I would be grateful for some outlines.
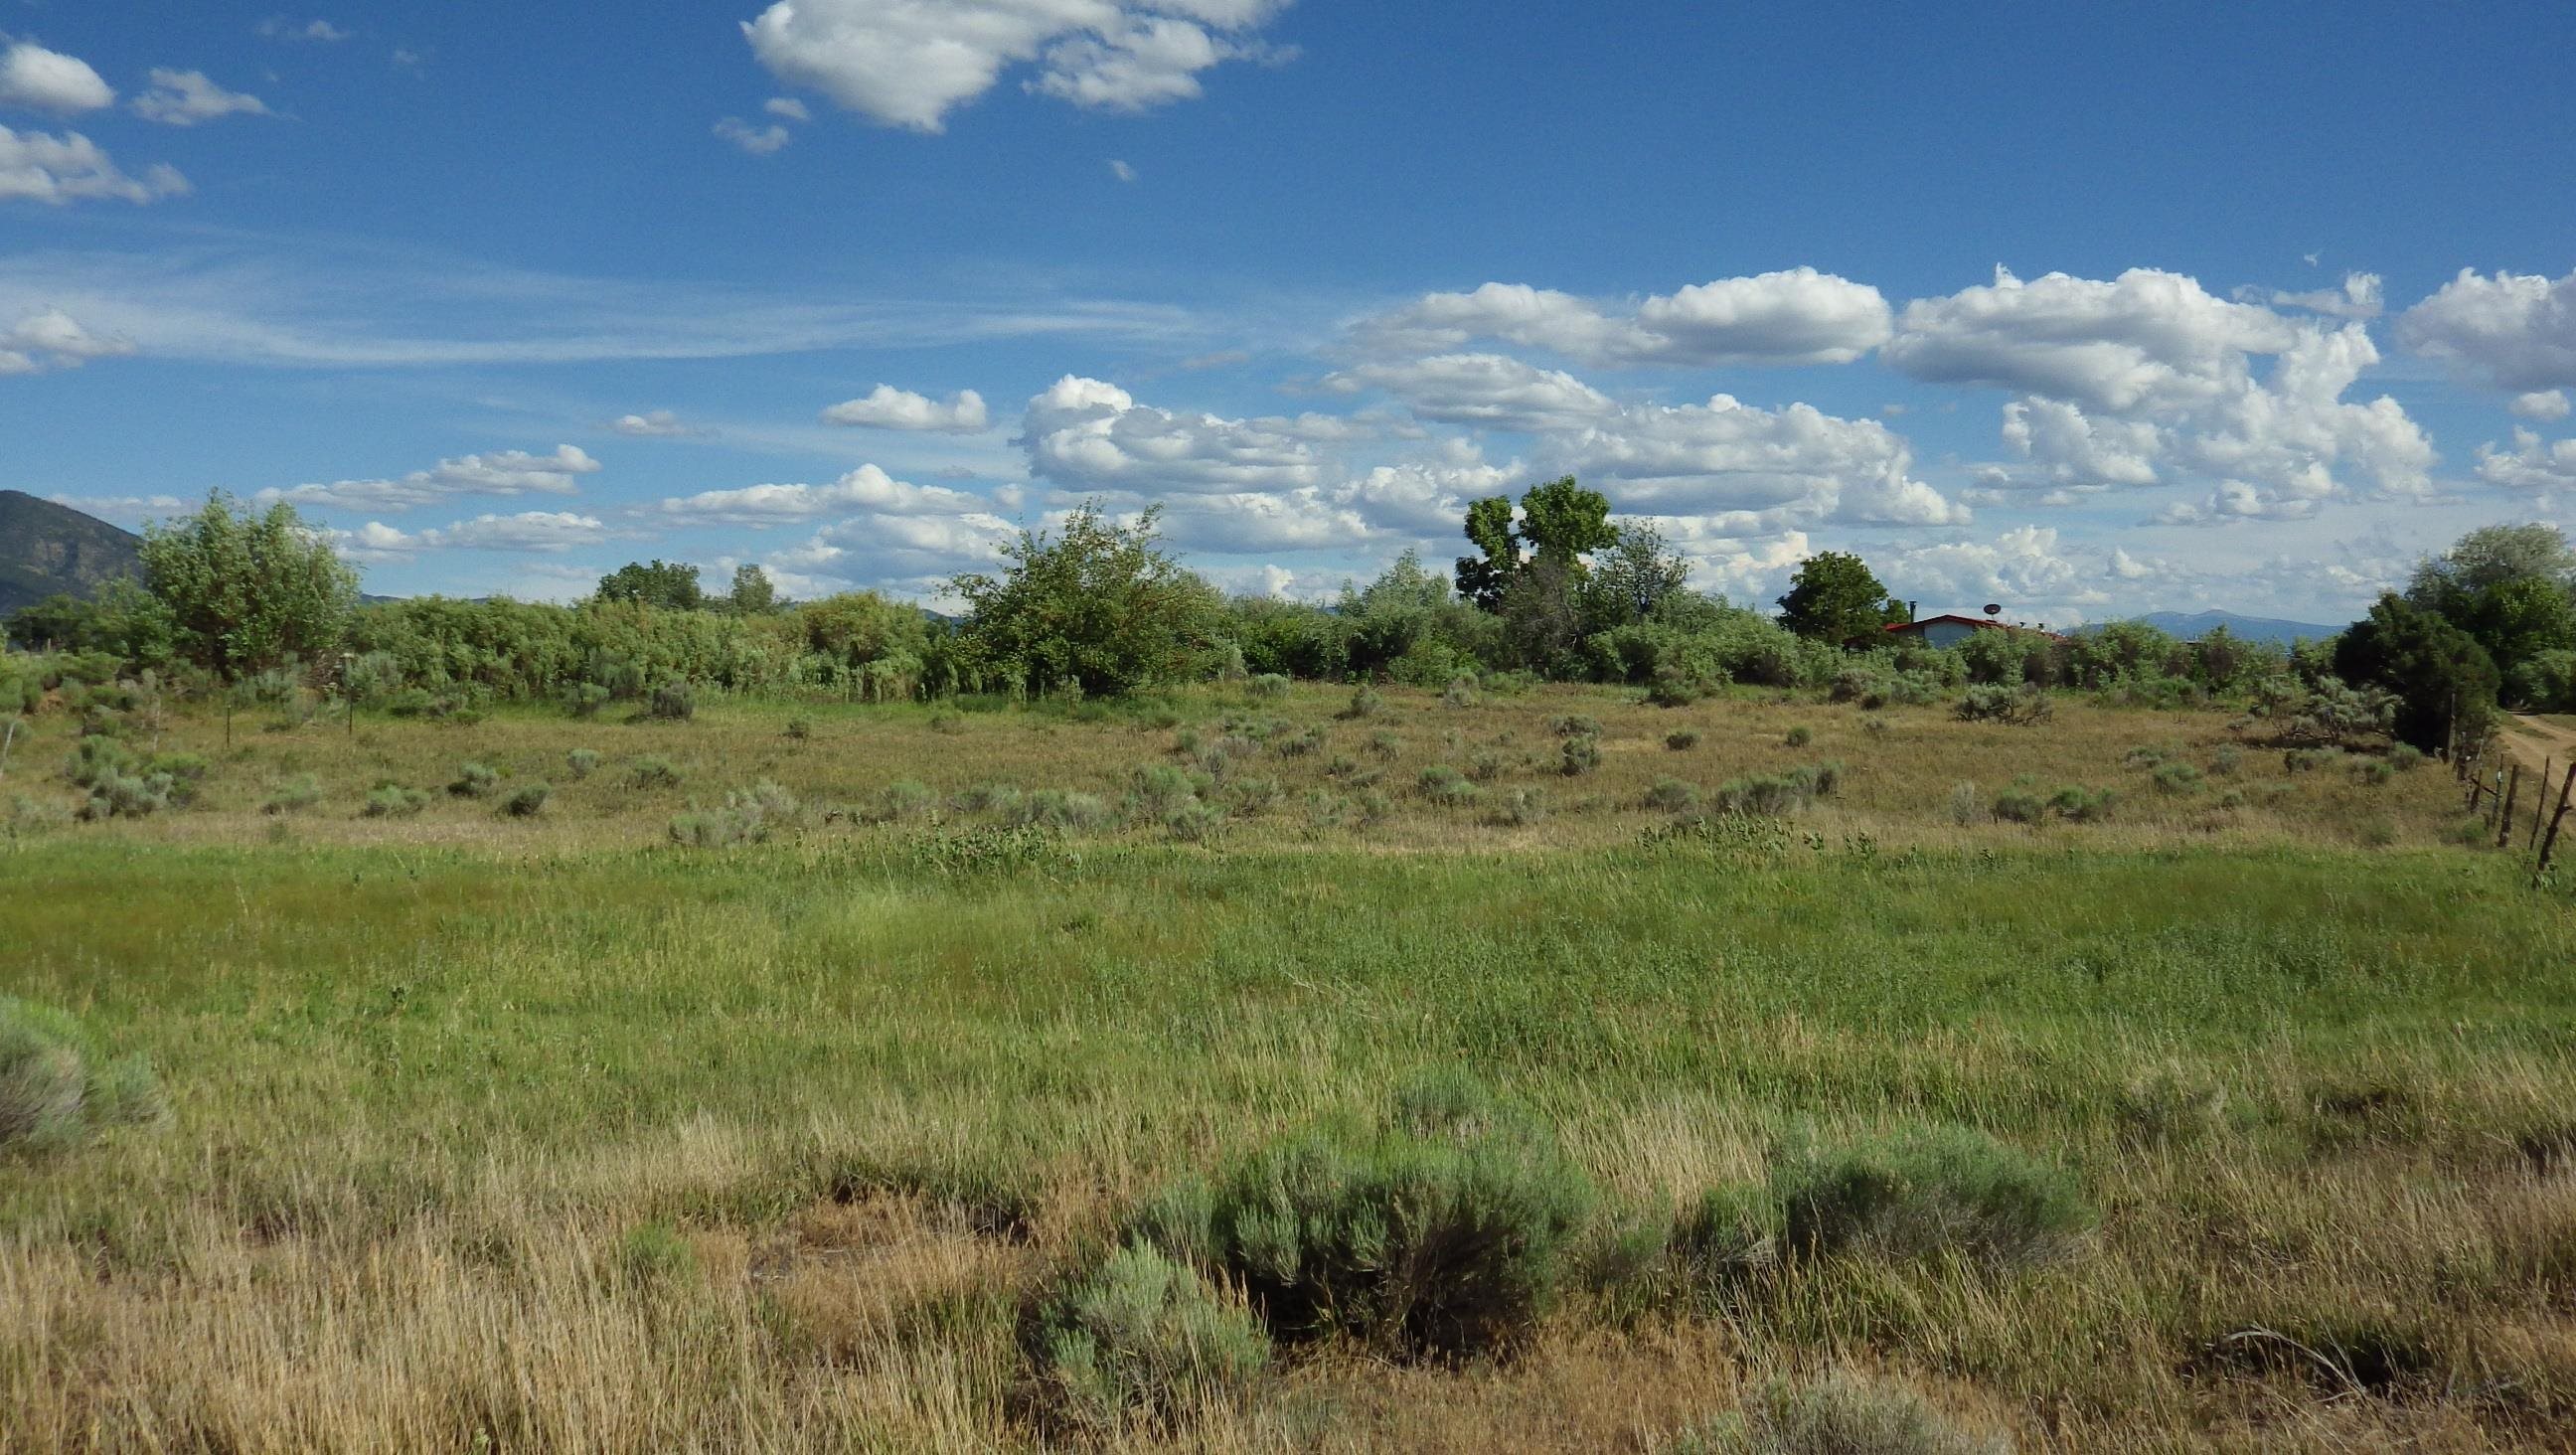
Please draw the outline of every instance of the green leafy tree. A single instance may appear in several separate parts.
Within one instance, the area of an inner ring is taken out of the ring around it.
[[[1552,577],[1578,587],[1588,572],[1582,557],[1614,546],[1619,532],[1609,524],[1609,502],[1603,494],[1584,488],[1570,475],[1532,488],[1522,496],[1517,523],[1508,497],[1494,497],[1470,503],[1464,532],[1482,554],[1457,561],[1458,593],[1485,610],[1500,611],[1515,577],[1533,560],[1553,563]]]
[[[763,568],[755,564],[745,564],[737,567],[733,575],[729,592],[725,600],[725,609],[736,615],[765,615],[777,609],[780,604],[775,586]]]
[[[1588,593],[1593,630],[1603,630],[1654,619],[1665,604],[1687,596],[1688,563],[1654,526],[1640,521],[1617,526],[1613,543],[1592,567]]]
[[[1006,566],[1000,575],[961,575],[954,588],[970,607],[966,637],[980,657],[1015,674],[1033,694],[1075,685],[1086,695],[1121,694],[1155,684],[1189,679],[1205,665],[1210,635],[1223,609],[1222,595],[1176,561],[1161,545],[1158,508],[1150,509],[1131,527],[1115,523],[1093,502],[1076,509],[1059,536],[1027,531],[1004,551]]]
[[[2426,560],[2416,571],[2404,597],[2411,605],[2434,612],[2472,637],[2485,649],[2510,686],[2533,680],[2523,669],[2546,655],[2576,649],[2576,553],[2558,527],[2541,524],[2486,527],[2469,533],[2442,556]]]
[[[358,599],[356,574],[338,557],[328,540],[305,525],[283,501],[257,515],[216,492],[197,513],[171,521],[147,523],[140,553],[144,587],[166,613],[171,645],[176,654],[230,684],[249,673],[280,666],[292,657],[316,657],[340,647]]]
[[[647,563],[630,562],[600,579],[595,600],[611,603],[631,603],[676,610],[698,610],[707,604],[699,579],[699,567],[678,563],[665,563],[657,558]]]
[[[1782,624],[1799,635],[1839,644],[1907,619],[1906,607],[1892,598],[1859,555],[1826,551],[1804,561],[1793,578],[1791,590],[1778,599]]]
[[[2383,594],[2366,619],[2349,628],[2337,641],[2334,660],[2335,673],[2354,687],[2380,687],[2399,699],[2392,729],[2397,739],[2429,753],[2447,750],[2463,729],[2474,731],[2496,708],[2501,679],[2491,656],[2469,635],[2437,613],[2393,594]]]

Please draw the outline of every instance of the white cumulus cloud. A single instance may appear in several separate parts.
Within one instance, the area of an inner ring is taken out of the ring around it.
[[[743,28],[756,58],[782,81],[819,90],[846,108],[883,124],[937,133],[951,110],[988,92],[1010,66],[1038,64],[1028,89],[1098,109],[1134,110],[1197,96],[1200,73],[1230,59],[1269,59],[1280,54],[1253,34],[1286,6],[1287,0],[778,0]]]
[[[964,516],[984,513],[989,507],[979,496],[943,487],[925,487],[894,479],[875,464],[866,464],[829,484],[765,484],[665,499],[658,506],[663,515],[691,520],[757,525],[852,513],[886,516]]]
[[[624,415],[609,424],[610,429],[620,435],[633,438],[686,438],[703,436],[707,431],[688,425],[671,410],[655,410],[645,413]]]
[[[64,115],[99,110],[114,104],[115,92],[92,67],[80,59],[21,40],[0,51],[0,106],[39,110]]]
[[[44,370],[74,368],[95,359],[129,355],[137,351],[129,341],[93,335],[66,312],[49,308],[29,315],[0,332],[0,375],[37,373]]]
[[[2507,389],[2540,391],[2576,385],[2576,270],[2559,279],[2499,271],[2490,277],[2465,268],[2454,280],[2401,315],[2397,322],[2399,341],[2416,353],[2449,362],[2467,373]]]
[[[229,91],[211,81],[203,72],[156,68],[149,73],[153,88],[136,98],[131,108],[145,119],[173,126],[188,127],[230,115],[273,115],[268,106],[257,96]]]
[[[1207,414],[1183,414],[1140,405],[1125,390],[1101,381],[1068,375],[1028,403],[1021,440],[1033,472],[1068,488],[1165,495],[1287,491],[1326,484],[1325,466],[1306,440],[1258,421],[1230,420]]]
[[[2567,392],[2563,388],[2521,393],[2509,405],[2510,412],[2518,417],[2543,422],[2548,422],[2566,418],[2571,412],[2571,403]]]
[[[2053,273],[2027,283],[1999,267],[1994,284],[1909,303],[1881,357],[1893,368],[1929,382],[1990,384],[2077,402],[2108,412],[2185,409],[2208,402],[2242,385],[2249,353],[2278,353],[2298,337],[2292,324],[2264,307],[2216,298],[2191,277],[2149,269],[2134,269],[2109,282]]]
[[[974,390],[959,391],[944,402],[881,383],[867,396],[831,406],[821,413],[822,421],[839,426],[957,434],[976,434],[990,427],[986,401]]]
[[[2576,488],[2576,439],[2564,439],[2546,444],[2535,431],[2517,428],[2513,433],[2513,450],[2507,451],[2492,443],[2479,446],[2477,453],[2479,477],[2489,483],[2513,489],[2548,490]]]
[[[355,530],[323,532],[343,553],[364,562],[409,556],[422,550],[478,550],[551,554],[599,544],[613,537],[613,530],[600,518],[568,512],[527,512],[510,515],[486,514],[446,526],[413,533],[373,520]]]
[[[763,127],[755,127],[738,117],[728,116],[719,120],[713,127],[714,134],[752,156],[769,156],[785,148],[792,141],[792,135],[783,125],[773,124]]]
[[[258,24],[257,33],[265,38],[288,41],[310,41],[333,43],[349,40],[354,33],[324,19],[314,19],[307,22],[292,21],[282,16],[273,16]]]
[[[1520,284],[1488,283],[1466,293],[1434,293],[1391,313],[1361,321],[1354,330],[1365,348],[1382,353],[1450,352],[1477,338],[1497,339],[1597,364],[1806,364],[1851,362],[1888,340],[1892,312],[1877,288],[1805,267],[1689,286],[1628,305],[1605,305],[1564,293]]]
[[[349,509],[407,510],[455,496],[514,496],[526,494],[577,494],[579,477],[599,472],[601,464],[578,447],[566,444],[547,456],[514,450],[442,460],[435,467],[392,479],[347,480],[260,491],[258,498],[304,505]]]
[[[23,199],[57,206],[84,200],[119,200],[140,204],[187,193],[191,187],[181,174],[167,165],[153,165],[138,179],[123,172],[104,150],[79,133],[20,132],[0,125],[0,200]]]

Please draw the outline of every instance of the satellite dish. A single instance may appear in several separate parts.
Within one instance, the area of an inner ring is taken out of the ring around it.
[[[1999,616],[2001,609],[2000,604],[1988,603],[1982,609],[1985,616],[1992,617]]]

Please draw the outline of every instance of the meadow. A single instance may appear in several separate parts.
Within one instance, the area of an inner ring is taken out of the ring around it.
[[[2108,707],[2070,694],[2031,727],[1745,688],[1681,709],[1594,687],[1443,693],[1243,684],[1112,706],[700,704],[688,721],[504,709],[468,722],[246,713],[173,712],[127,734],[135,760],[198,759],[185,804],[80,822],[72,714],[30,718],[1,788],[0,993],[72,1017],[86,1064],[151,1069],[88,1136],[0,1156],[0,1448],[47,1449],[2300,1450],[2562,1448],[2576,1425],[2576,914],[2521,856],[2493,851],[2443,764],[2282,748],[2223,712]],[[1297,1280],[1276,1276],[1280,1240],[1306,1240]]]

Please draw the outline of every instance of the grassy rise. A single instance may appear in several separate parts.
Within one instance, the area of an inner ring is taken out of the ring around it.
[[[1154,824],[1039,839],[998,859],[924,849],[982,820],[810,826],[732,850],[665,847],[661,823],[693,792],[775,778],[812,802],[920,780],[944,795],[989,780],[1108,793],[1140,763],[1177,762],[1174,727],[971,715],[948,731],[909,711],[813,717],[806,740],[731,708],[633,729],[528,719],[257,745],[323,780],[326,802],[267,844],[256,794],[277,774],[218,768],[189,812],[43,832],[0,854],[0,990],[74,1011],[102,1047],[151,1059],[172,1114],[70,1153],[0,1163],[0,1445],[450,1446],[994,1448],[1079,1437],[1180,1448],[1664,1448],[1736,1410],[1787,1420],[1777,1380],[1839,1370],[1962,1429],[2079,1449],[2545,1446],[2576,1419],[2576,1065],[2576,920],[2499,856],[2438,847],[2448,779],[2299,774],[2283,803],[2213,831],[2122,761],[2141,742],[2214,753],[2219,723],[2070,709],[2034,733],[1901,716],[1878,734],[1810,702],[1655,712],[1596,695],[1455,708],[1399,698],[1363,732],[1301,694],[1281,714],[1330,725],[1355,759],[1380,727],[1404,737],[1389,820],[1316,833],[1239,819],[1214,847],[1171,844]],[[1410,1077],[1462,1068],[1530,1111],[1598,1191],[1541,1323],[1508,1358],[1393,1365],[1335,1340],[1285,1352],[1257,1377],[1073,1432],[1048,1416],[1028,1329],[1167,1188],[1322,1119],[1379,1119]],[[1862,1251],[1714,1279],[1666,1243],[1712,1191],[1760,1189],[1803,1156],[1957,1125],[2068,1172],[2097,1216],[2062,1254],[2019,1264]],[[1549,717],[1598,717],[1604,766],[1580,781],[1533,769],[1561,811],[1534,830],[1410,791],[1449,744],[1555,753]],[[1684,771],[1709,784],[1839,756],[1851,787],[1777,831],[1639,841],[1654,780]],[[1999,744],[2042,783],[2139,781],[2106,823],[1954,824],[1947,800]],[[358,816],[383,758],[434,787],[468,758],[557,785],[541,818],[441,795],[413,817]],[[2338,830],[2343,803],[2406,826],[2399,847],[2368,851]],[[682,773],[678,789],[628,787],[623,732]],[[1260,774],[1322,784],[1330,752],[1265,756]],[[579,741],[609,761],[577,781],[555,769]]]

